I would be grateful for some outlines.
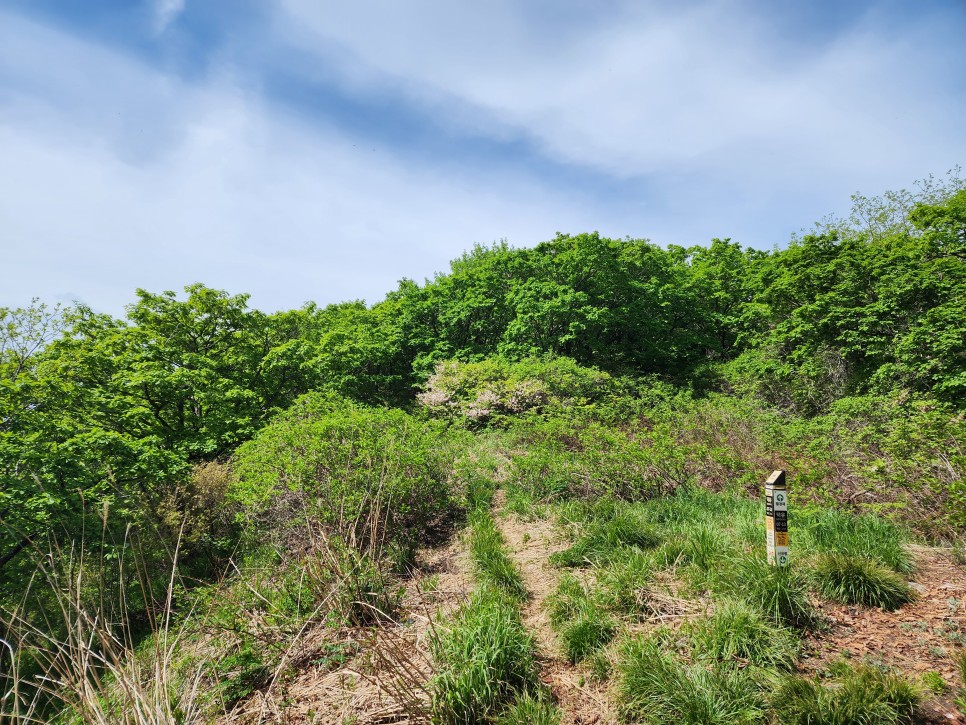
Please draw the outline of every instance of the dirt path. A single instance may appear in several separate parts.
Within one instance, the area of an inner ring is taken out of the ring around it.
[[[509,554],[520,571],[531,597],[522,610],[523,621],[536,638],[538,663],[541,668],[541,678],[554,695],[562,714],[562,725],[608,725],[618,722],[604,687],[592,681],[583,668],[572,666],[562,655],[556,634],[551,628],[544,601],[556,589],[559,572],[548,563],[549,556],[568,547],[551,522],[544,520],[525,520],[511,513],[496,520],[507,542]]]
[[[829,630],[812,636],[807,642],[802,667],[806,671],[818,670],[843,653],[859,659],[867,659],[897,668],[915,677],[927,671],[938,672],[951,688],[962,687],[952,659],[953,653],[966,646],[966,570],[952,562],[950,549],[911,547],[916,560],[916,571],[912,576],[912,585],[918,595],[917,600],[893,612],[887,612],[877,609],[823,602],[818,606],[831,625]],[[946,722],[966,723],[966,719],[956,714],[950,697],[940,697],[928,706]]]

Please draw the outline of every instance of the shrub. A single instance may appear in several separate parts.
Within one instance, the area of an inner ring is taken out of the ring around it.
[[[731,725],[761,722],[763,715],[763,703],[751,674],[746,670],[728,666],[707,668],[700,665],[686,665],[664,651],[660,645],[651,640],[632,640],[624,646],[618,666],[619,676],[617,694],[620,711],[624,719],[631,722],[661,724],[675,722],[684,725]]]
[[[364,549],[369,541],[410,549],[440,527],[452,511],[452,497],[448,481],[453,457],[447,438],[430,424],[420,422],[401,411],[363,407],[329,394],[311,394],[303,397],[237,451],[235,462],[237,477],[230,492],[232,499],[242,504],[248,514],[250,535],[264,542],[267,533],[291,535],[294,525],[309,519],[338,532],[342,540],[356,542]]]
[[[813,576],[817,590],[828,599],[848,604],[859,604],[879,607],[891,611],[913,600],[915,595],[912,589],[899,575],[875,561],[864,557],[833,553],[820,556],[814,567]]]
[[[434,414],[455,418],[471,425],[479,425],[500,417],[551,408],[568,409],[583,407],[617,392],[618,384],[609,374],[581,366],[569,358],[533,358],[514,363],[496,356],[479,362],[452,361],[439,363],[416,399]]]
[[[513,427],[519,446],[525,450],[513,457],[514,474],[521,486],[537,498],[549,500],[570,497],[592,500],[608,497],[629,501],[647,500],[670,492],[688,482],[691,476],[687,460],[667,426],[645,432],[635,429],[610,428],[595,422],[561,416],[540,420],[524,420]]]
[[[431,707],[435,720],[446,723],[479,722],[498,711],[519,693],[536,690],[537,672],[533,657],[533,643],[521,621],[516,604],[497,590],[483,587],[458,611],[449,626],[437,630],[431,641],[431,650],[437,665],[436,672],[428,686],[431,696]]]
[[[920,690],[905,679],[869,665],[857,665],[844,670],[842,674],[828,685],[796,676],[788,678],[774,694],[773,707],[781,723],[791,725],[900,725],[916,722],[914,711],[921,698]]]
[[[760,667],[783,669],[787,670],[793,666],[799,650],[799,642],[794,633],[767,620],[759,610],[741,601],[727,600],[718,604],[714,614],[687,625],[686,629],[697,657],[719,662],[749,662]]]

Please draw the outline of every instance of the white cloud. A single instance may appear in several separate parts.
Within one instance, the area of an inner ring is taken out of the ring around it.
[[[57,46],[60,63],[36,66],[31,77],[46,97],[25,92],[0,99],[0,153],[5,170],[0,187],[4,281],[1,305],[21,304],[36,295],[50,300],[72,294],[95,306],[117,312],[139,286],[153,290],[176,289],[194,281],[253,294],[253,304],[268,309],[293,307],[311,299],[324,303],[361,297],[377,300],[404,275],[422,279],[477,241],[487,243],[509,235],[517,244],[551,237],[558,228],[580,227],[581,204],[534,188],[514,177],[443,178],[428,165],[406,166],[382,149],[363,148],[334,132],[323,132],[274,113],[257,98],[216,80],[202,87],[185,86],[111,52],[11,18],[0,37],[21,61],[0,62],[0,73],[17,73],[17,62],[29,62],[31,49]]]
[[[177,18],[185,10],[185,0],[153,0],[154,29],[157,34],[163,33]]]
[[[376,300],[403,276],[423,278],[475,243],[507,237],[515,244],[533,244],[561,230],[650,237],[661,242],[695,243],[729,234],[744,243],[772,244],[831,211],[843,211],[852,190],[874,194],[963,162],[962,101],[941,65],[950,29],[925,20],[897,39],[867,24],[815,48],[794,49],[738,3],[712,1],[660,10],[635,2],[610,2],[611,14],[592,12],[599,4],[547,3],[544,14],[526,14],[533,5],[502,0],[472,4],[424,0],[359,4],[285,0],[285,12],[258,38],[263,55],[294,42],[316,55],[360,94],[378,93],[388,84],[438,115],[456,131],[529,139],[546,157],[607,174],[641,193],[611,200],[594,188],[566,191],[548,174],[501,171],[499,163],[461,167],[357,142],[317,118],[302,118],[272,106],[244,81],[244,69],[209,69],[207,80],[188,83],[101,47],[0,12],[0,244],[5,272],[0,305],[74,296],[116,313],[136,288],[175,289],[194,281],[253,294],[253,303],[267,309],[361,297]]]
[[[939,46],[957,32],[924,12],[921,25],[905,27],[901,37],[879,30],[872,18],[819,47],[789,50],[790,42],[748,4],[721,0],[676,4],[609,2],[598,14],[560,27],[546,28],[545,16],[526,15],[526,4],[504,0],[472,5],[433,0],[400,3],[390,0],[366,4],[284,0],[286,15],[279,19],[279,33],[313,49],[337,44],[353,78],[369,74],[394,78],[415,97],[453,99],[481,108],[483,118],[491,117],[535,139],[546,155],[626,177],[685,173],[728,174],[758,178],[764,187],[804,178],[809,185],[847,176],[851,186],[892,180],[906,184],[922,172],[952,165],[966,149],[959,124],[963,104],[940,80],[948,75]]]

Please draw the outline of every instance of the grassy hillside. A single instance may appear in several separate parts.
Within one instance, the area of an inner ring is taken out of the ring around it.
[[[405,281],[376,306],[352,303],[266,315],[247,308],[246,298],[192,285],[185,297],[141,291],[123,321],[80,307],[0,310],[0,721],[7,722],[566,722],[920,723],[964,709],[966,576],[966,319],[965,192],[955,180],[928,199],[858,200],[879,224],[834,223],[767,254],[717,239],[708,247],[663,249],[646,241],[562,236],[531,249],[477,248],[425,285]],[[765,564],[762,481],[775,468],[788,472],[792,566],[778,570]]]

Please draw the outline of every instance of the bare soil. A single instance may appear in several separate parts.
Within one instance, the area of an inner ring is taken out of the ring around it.
[[[556,635],[551,627],[544,600],[556,589],[559,572],[548,563],[550,555],[566,548],[569,544],[548,520],[531,520],[510,514],[497,521],[507,542],[509,554],[520,571],[531,597],[522,609],[523,622],[536,639],[537,658],[541,671],[541,679],[549,688],[561,711],[563,725],[607,725],[617,722],[616,715],[607,694],[605,685],[595,682],[584,668],[572,665],[563,655]]]
[[[894,667],[915,678],[928,671],[939,672],[952,692],[963,686],[952,658],[957,650],[966,647],[966,570],[954,563],[949,549],[916,546],[912,547],[916,565],[911,584],[918,594],[917,600],[893,612],[887,612],[880,609],[821,602],[816,604],[830,627],[809,636],[806,642],[801,669],[807,673],[822,670],[831,661],[844,655]],[[956,712],[952,696],[938,696],[926,703],[926,710],[943,722],[966,723],[966,718]]]

